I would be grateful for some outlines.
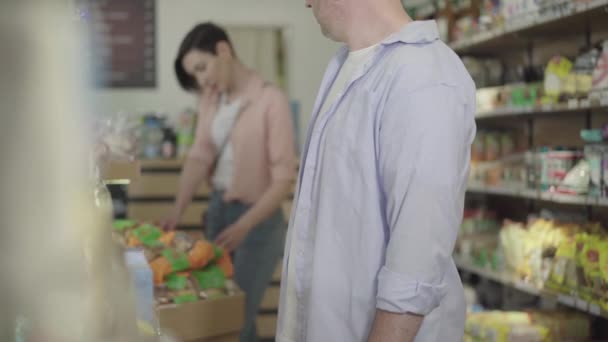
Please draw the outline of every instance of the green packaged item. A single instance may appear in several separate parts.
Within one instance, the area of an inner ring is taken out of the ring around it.
[[[225,287],[226,279],[225,275],[223,271],[220,267],[216,266],[209,266],[205,270],[192,272],[193,278],[197,281],[198,285],[201,290],[216,289],[222,289]]]
[[[144,246],[149,247],[158,247],[164,245],[159,240],[162,235],[162,231],[160,228],[150,224],[144,224],[139,227],[135,228],[132,232],[133,236],[139,240]]]
[[[224,253],[222,248],[216,245],[214,247],[214,260],[212,261],[216,261],[220,259],[223,255],[223,253]]]
[[[181,253],[171,249],[166,249],[162,251],[161,255],[166,258],[170,265],[173,272],[177,272],[184,271],[190,269],[191,264],[186,254],[185,253]]]
[[[115,231],[122,232],[128,228],[133,227],[136,223],[135,221],[131,220],[119,219],[121,220],[115,220],[113,223],[113,228]]]
[[[168,276],[167,277],[165,283],[168,289],[174,291],[181,290],[185,289],[188,285],[188,278],[185,276],[176,274],[172,274]]]
[[[173,303],[177,304],[181,304],[190,303],[198,301],[198,299],[197,295],[193,294],[182,294],[184,295],[179,295],[174,297],[173,299]]]

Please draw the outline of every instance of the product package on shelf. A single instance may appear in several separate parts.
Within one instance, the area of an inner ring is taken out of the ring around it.
[[[533,342],[566,341],[585,341],[591,336],[591,322],[589,317],[583,314],[557,311],[514,311],[510,312],[498,311],[488,311],[468,314],[465,331],[465,342],[515,342],[522,341]]]
[[[508,130],[479,130],[472,145],[470,182],[474,184],[481,184],[487,186],[507,186],[511,188],[523,188],[525,184],[525,170],[524,155],[517,152],[516,136],[515,132]]]
[[[541,218],[533,218],[527,224],[506,220],[501,229],[492,236],[492,231],[459,237],[455,253],[462,259],[467,260],[476,266],[510,274],[514,277],[539,289],[545,289],[558,293],[575,296],[608,311],[608,237],[599,223],[567,223]],[[472,218],[465,218],[465,223]]]
[[[608,311],[608,238],[599,225],[589,226],[586,230],[579,230],[560,243],[556,251],[555,259],[546,286],[551,289],[564,294],[573,294]]]
[[[466,210],[455,248],[455,252],[463,259],[479,267],[483,268],[488,267],[494,270],[498,270],[500,262],[498,254],[496,253],[498,242],[498,232],[500,225],[496,218],[495,213],[482,209],[474,209],[472,210]]]

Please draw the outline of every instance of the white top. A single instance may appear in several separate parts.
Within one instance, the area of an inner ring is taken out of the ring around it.
[[[351,80],[356,70],[366,64],[371,58],[375,49],[380,45],[376,44],[366,48],[349,52],[348,56],[332,85],[321,109],[321,113],[326,113],[345,90],[346,87]]]
[[[221,191],[227,190],[231,184],[234,171],[234,165],[232,144],[229,140],[232,129],[237,119],[241,109],[241,103],[240,99],[236,100],[229,104],[226,97],[222,96],[220,100],[220,104],[217,112],[214,118],[211,128],[211,138],[216,148],[221,155],[218,156],[219,160],[217,162],[215,171],[211,182],[214,189]],[[220,150],[225,142],[226,144],[223,151]]]
[[[371,58],[375,49],[378,45],[378,44],[363,49],[350,52],[339,73],[336,77],[330,89],[322,107],[321,113],[327,112],[346,89],[345,89],[353,77],[356,70],[366,64]],[[287,290],[287,304],[285,308],[285,327],[286,335],[295,341],[297,333],[295,328],[297,323],[295,309],[296,305],[295,274],[295,266],[293,263],[295,258],[289,259]],[[290,249],[290,253],[295,251],[296,240],[293,240]]]

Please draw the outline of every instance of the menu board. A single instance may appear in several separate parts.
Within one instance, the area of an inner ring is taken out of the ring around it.
[[[110,88],[151,88],[156,87],[156,11],[155,0],[88,0],[83,3],[87,11],[86,19],[92,35],[90,51],[94,66],[93,75],[98,85]]]

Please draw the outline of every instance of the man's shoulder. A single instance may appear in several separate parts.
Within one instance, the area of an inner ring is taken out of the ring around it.
[[[396,44],[392,46],[385,47],[387,51],[381,63],[382,69],[381,74],[391,78],[390,83],[394,85],[397,83],[407,83],[407,89],[414,90],[430,86],[442,84],[457,87],[471,87],[472,81],[459,57],[445,44],[439,40],[428,44]]]

